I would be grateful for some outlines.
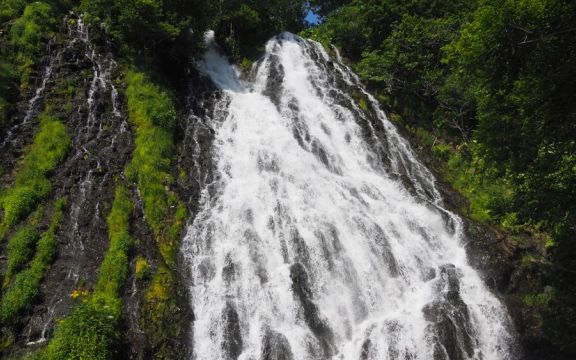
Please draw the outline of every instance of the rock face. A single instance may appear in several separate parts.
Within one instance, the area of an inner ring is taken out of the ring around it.
[[[75,293],[90,292],[96,282],[99,267],[109,245],[106,218],[109,214],[117,181],[122,179],[135,147],[133,130],[129,124],[121,67],[115,61],[105,35],[88,31],[80,18],[74,18],[52,44],[45,58],[40,61],[36,89],[21,105],[9,128],[3,130],[5,141],[0,147],[3,167],[13,169],[32,138],[41,111],[48,107],[53,115],[64,122],[72,140],[72,148],[68,156],[50,176],[53,190],[46,202],[47,209],[59,198],[68,197],[66,213],[57,233],[58,245],[57,255],[45,275],[37,297],[16,323],[5,329],[15,344],[1,355],[18,354],[38,347],[50,339],[57,319],[67,316],[77,302]],[[454,235],[459,224],[434,201],[441,195],[448,209],[456,211],[464,200],[440,180],[437,195],[420,162],[414,161],[406,150],[399,147],[399,135],[379,119],[384,116],[374,100],[342,66],[324,58],[319,50],[301,39],[285,34],[278,37],[271,55],[266,59],[269,71],[262,93],[290,122],[290,131],[298,146],[311,154],[318,166],[336,178],[345,175],[340,159],[302,117],[302,101],[296,97],[286,100],[285,81],[287,70],[277,52],[285,42],[298,42],[322,72],[321,80],[332,86],[322,89],[313,81],[315,93],[331,100],[336,122],[344,122],[351,117],[356,119],[360,138],[371,148],[366,160],[368,167],[394,169],[386,176],[400,184],[422,206],[433,210],[445,222],[448,236]],[[360,323],[366,319],[373,304],[367,303],[358,284],[362,280],[345,253],[344,239],[336,224],[325,224],[315,232],[305,233],[299,230],[286,205],[277,203],[266,226],[278,240],[296,320],[310,330],[307,353],[323,359],[336,355],[339,334],[351,335],[348,320],[333,328],[318,299],[317,258],[343,283],[350,284],[351,319]],[[180,114],[175,134],[176,156],[171,172],[176,184],[174,190],[186,205],[192,221],[209,223],[209,214],[202,211],[206,198],[215,203],[222,190],[218,185],[231,169],[219,169],[219,155],[214,151],[218,125],[211,120],[228,118],[232,99],[205,74],[191,70],[186,96],[179,94]],[[471,310],[462,297],[461,270],[453,264],[443,263],[438,267],[422,265],[414,278],[433,289],[430,301],[421,308],[434,360],[463,360],[473,357],[479,343],[471,318]],[[536,243],[532,248],[520,247],[491,228],[465,221],[466,247],[472,267],[479,269],[483,280],[507,305],[526,347],[546,348],[537,343],[539,335],[530,333],[531,316],[522,305],[521,295],[531,288],[530,271],[519,266],[523,254],[538,250]],[[191,274],[186,258],[179,258],[175,266],[180,290],[167,296],[175,298],[173,312],[180,316],[168,325],[194,324],[203,314],[194,314],[189,305],[189,286],[219,281],[231,288],[245,275],[245,266],[230,252],[219,269],[216,261],[206,255]],[[122,292],[126,337],[117,358],[148,359],[159,351],[143,329],[141,315],[148,284],[138,278],[136,260],[132,259],[129,281]],[[245,306],[228,294],[216,317],[221,326],[219,334],[212,332],[225,359],[237,359],[251,344],[245,330]],[[351,220],[370,242],[375,261],[382,264],[378,280],[400,281],[406,274],[406,266],[394,251],[391,242],[399,233],[357,217]],[[411,358],[412,354],[401,346],[401,338],[407,326],[397,319],[386,319],[383,324],[365,329],[357,358],[368,360],[378,356],[378,341],[385,337],[391,358]],[[260,219],[253,209],[243,209],[241,220],[248,228],[234,234],[247,249],[247,257],[253,265],[259,286],[268,286],[274,279],[261,246],[263,239],[253,228]],[[153,230],[147,225],[139,192],[134,188],[129,192],[135,207],[130,235],[135,238],[137,251],[155,270],[162,266]],[[288,335],[266,324],[260,328],[259,351],[252,355],[262,360],[294,360],[298,352]],[[283,171],[280,156],[262,151],[257,157],[257,170],[261,176],[280,177]],[[344,197],[365,205],[381,196],[377,189],[359,189],[349,186]],[[436,241],[429,231],[414,221],[408,224],[407,231],[427,244]],[[185,358],[193,353],[188,336],[170,340]],[[203,240],[208,248],[218,241],[216,228],[206,225]],[[534,352],[525,353],[525,359],[561,359],[562,354]],[[46,229],[52,212],[47,210],[39,222],[39,228]],[[13,183],[12,173],[6,171],[1,179],[3,186]],[[332,137],[334,131],[324,124],[320,132]],[[250,81],[254,81],[256,73],[244,75]],[[5,270],[6,259],[0,259],[0,269]],[[354,141],[353,134],[346,134],[346,142]],[[270,187],[278,189],[278,184],[271,180]]]
[[[17,344],[21,345],[41,343],[49,337],[55,321],[69,312],[73,302],[69,294],[78,289],[89,289],[95,281],[98,268],[106,251],[108,242],[106,220],[114,194],[114,183],[129,160],[132,149],[132,136],[128,127],[124,105],[115,83],[119,70],[106,46],[98,46],[89,39],[87,31],[80,18],[69,24],[68,35],[64,33],[52,42],[47,58],[40,62],[37,89],[22,113],[13,120],[13,128],[4,133],[7,140],[2,149],[5,156],[1,162],[6,166],[13,166],[32,136],[40,112],[49,107],[51,115],[63,121],[72,140],[72,147],[67,158],[51,175],[52,191],[50,203],[62,197],[67,197],[67,210],[58,232],[58,256],[46,274],[39,294],[38,301],[27,315],[23,317],[18,330]],[[10,183],[10,179],[5,177],[5,183]]]
[[[481,224],[464,217],[464,222],[466,238],[466,249],[471,265],[478,269],[483,280],[490,289],[504,302],[513,321],[519,343],[517,350],[521,359],[532,360],[566,360],[574,358],[574,354],[557,348],[549,343],[541,325],[541,314],[539,309],[527,305],[524,300],[525,296],[541,292],[542,288],[542,282],[546,281],[546,264],[540,263],[527,264],[523,259],[540,258],[546,258],[545,239],[540,238],[537,234],[510,234],[505,231],[486,224]],[[435,174],[438,187],[449,209],[458,212],[467,207],[466,199],[452,188],[435,169],[440,169],[441,165],[433,157],[429,149],[419,143],[417,137],[411,137],[407,131],[402,134],[411,140],[420,157]]]
[[[267,43],[265,55],[255,63],[251,73],[239,77],[213,44],[198,65],[219,89],[212,98],[201,93],[196,101],[203,115],[188,117],[195,124],[187,137],[194,140],[182,162],[191,167],[200,195],[185,235],[182,252],[189,270],[190,303],[195,315],[191,336],[193,356],[204,359],[267,358],[332,358],[373,360],[385,357],[396,359],[419,359],[429,352],[437,359],[468,359],[475,356],[497,359],[513,359],[513,340],[505,310],[465,260],[462,238],[463,223],[444,204],[433,177],[390,123],[374,98],[367,93],[350,70],[328,58],[319,45],[285,32]],[[207,178],[198,168],[210,164]],[[209,143],[209,157],[202,149]]]

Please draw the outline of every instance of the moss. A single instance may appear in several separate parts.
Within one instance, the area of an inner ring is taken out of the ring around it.
[[[21,89],[27,90],[30,82],[30,78],[35,64],[34,60],[42,50],[44,42],[51,37],[51,27],[57,22],[53,15],[51,6],[47,3],[36,1],[27,5],[23,13],[19,18],[15,20],[10,30],[10,43],[17,49],[15,61],[17,65],[20,76]]]
[[[38,294],[40,283],[46,271],[52,262],[56,250],[57,242],[55,234],[63,216],[63,210],[66,205],[66,199],[62,198],[57,200],[54,206],[54,212],[48,230],[44,232],[38,241],[35,255],[28,268],[16,274],[13,281],[4,293],[0,302],[0,323],[6,324],[14,320],[18,313],[24,310]]]
[[[135,265],[135,275],[137,280],[144,280],[149,278],[151,274],[151,269],[149,264],[145,257],[140,256],[136,258]]]
[[[48,196],[51,190],[51,186],[47,176],[65,157],[70,147],[71,142],[64,125],[58,120],[45,114],[40,117],[41,121],[40,128],[26,154],[16,174],[14,185],[3,193],[0,197],[0,205],[3,209],[4,215],[0,228],[0,239],[4,237],[6,231],[15,225],[25,216],[34,210],[38,204]]]
[[[15,342],[15,338],[14,334],[10,329],[6,328],[0,328],[0,351],[3,351],[11,348]]]
[[[8,101],[2,97],[0,95],[0,128],[4,126],[8,119],[8,109],[10,105]],[[0,80],[5,80],[1,78],[0,78]]]
[[[529,294],[525,295],[522,299],[523,304],[529,307],[547,308],[551,303],[554,299],[555,294],[555,290],[552,288],[547,288],[544,292],[535,294]]]
[[[253,61],[245,57],[244,57],[240,63],[240,67],[242,71],[246,72],[251,70],[253,63]]]
[[[6,273],[4,279],[3,287],[7,287],[15,273],[19,270],[29,261],[33,254],[35,246],[39,236],[36,230],[33,227],[27,226],[17,231],[10,240],[7,246],[7,260]]]
[[[169,188],[175,180],[171,175],[171,161],[174,151],[173,135],[175,120],[175,110],[167,92],[154,84],[141,73],[132,71],[127,74],[128,87],[127,92],[129,120],[135,127],[136,134],[135,147],[132,160],[127,172],[130,179],[136,182],[144,205],[144,212],[147,222],[151,228],[161,256],[145,297],[141,319],[141,326],[150,336],[150,340],[156,358],[178,358],[178,353],[173,344],[180,335],[182,330],[178,317],[175,294],[177,290],[174,273],[175,255],[178,248],[180,233],[186,217],[186,208]]]
[[[185,209],[174,192],[168,189],[174,181],[170,173],[171,159],[174,152],[173,134],[175,119],[175,111],[169,96],[164,90],[153,84],[142,73],[129,72],[127,76],[128,84],[127,90],[129,118],[136,128],[136,146],[128,172],[129,177],[137,182],[138,187],[144,206],[144,212],[148,223],[152,229],[164,262],[171,268],[174,263],[174,255],[178,245],[179,233],[185,213]]]
[[[140,73],[131,72],[127,74],[128,86],[127,92],[129,117],[136,130],[135,148],[132,160],[127,172],[129,178],[136,181],[143,202],[146,219],[153,231],[165,260],[170,261],[171,255],[168,250],[171,246],[172,239],[168,238],[166,233],[174,215],[170,209],[179,203],[175,194],[167,189],[173,181],[170,171],[171,159],[175,149],[172,134],[175,118],[175,111],[170,99],[165,91],[153,84]]]
[[[350,93],[350,95],[355,101],[360,109],[365,112],[369,111],[369,107],[368,104],[369,102],[365,94],[361,91],[357,89],[353,89]]]
[[[129,234],[130,218],[133,210],[133,206],[123,186],[117,186],[115,196],[110,214],[107,219],[110,244],[104,260],[100,266],[98,278],[91,296],[78,296],[79,304],[74,308],[69,316],[60,321],[56,327],[53,339],[51,340],[41,358],[50,360],[77,359],[103,360],[112,358],[117,351],[121,337],[122,303],[120,296],[121,289],[128,275],[129,267],[128,253],[133,245],[133,241]]]
[[[180,309],[175,296],[176,286],[175,277],[173,272],[165,266],[161,265],[153,276],[149,287],[146,293],[142,310],[141,326],[149,336],[151,346],[155,352],[154,359],[175,359],[179,358],[176,344],[183,333],[183,328],[181,322],[177,320],[182,318]]]

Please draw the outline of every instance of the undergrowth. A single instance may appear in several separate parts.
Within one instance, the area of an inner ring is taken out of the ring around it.
[[[38,295],[40,284],[55,255],[57,245],[56,232],[63,217],[63,211],[66,204],[66,198],[62,198],[57,200],[54,206],[54,210],[49,227],[40,237],[36,244],[36,250],[33,258],[28,267],[21,271],[15,274],[13,281],[10,282],[2,297],[0,304],[0,322],[5,325],[13,321],[19,313],[28,307],[34,298]],[[26,231],[26,236],[32,237],[36,231],[32,229],[24,228]]]
[[[48,360],[79,359],[102,360],[111,359],[117,351],[121,336],[122,304],[120,292],[129,272],[129,253],[133,245],[133,241],[129,233],[130,219],[133,210],[133,206],[123,186],[117,186],[115,196],[110,214],[107,219],[110,243],[109,248],[99,270],[98,279],[92,293],[79,292],[77,298],[79,302],[69,315],[57,324],[53,338],[38,358]]]
[[[180,334],[181,329],[178,321],[173,321],[177,316],[178,309],[175,296],[176,290],[176,278],[173,271],[180,232],[186,218],[186,208],[170,188],[175,178],[170,174],[171,162],[175,148],[173,138],[176,115],[170,96],[166,91],[151,82],[144,74],[132,71],[127,74],[128,87],[127,92],[129,119],[134,126],[136,134],[135,147],[132,160],[127,172],[130,179],[136,182],[144,207],[144,215],[153,232],[161,257],[152,275],[142,311],[141,325],[151,334],[150,342],[156,353],[156,357],[169,358],[177,357],[177,352],[171,345]]]
[[[31,213],[41,201],[47,198],[51,190],[51,184],[47,177],[65,157],[71,145],[71,141],[64,124],[57,119],[46,114],[40,114],[40,127],[17,170],[13,186],[5,190],[0,196],[0,205],[3,211],[3,218],[0,227],[0,239],[3,239],[7,231],[15,225],[24,217]]]

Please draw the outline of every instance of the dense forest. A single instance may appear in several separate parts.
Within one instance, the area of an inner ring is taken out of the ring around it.
[[[574,280],[576,244],[574,240],[576,233],[576,126],[574,121],[576,114],[576,45],[575,41],[576,5],[570,1],[400,1],[353,1],[332,11],[331,3],[325,10],[319,3],[321,13],[325,15],[323,25],[306,30],[306,34],[326,44],[335,44],[373,91],[378,93],[382,102],[390,109],[392,118],[406,128],[440,164],[438,171],[470,201],[466,212],[475,220],[500,227],[512,238],[524,234],[540,239],[540,250],[523,255],[523,266],[530,268],[534,277],[533,292],[524,296],[524,306],[534,307],[536,332],[554,345],[574,351],[574,310],[576,303]]]
[[[187,208],[174,188],[180,180],[173,158],[180,129],[176,119],[181,112],[195,59],[205,51],[204,33],[211,28],[228,57],[245,70],[261,56],[266,39],[286,30],[319,41],[333,56],[341,56],[388,111],[391,120],[411,138],[434,171],[466,200],[458,209],[464,216],[503,235],[504,248],[522,249],[510,257],[525,279],[514,293],[523,315],[521,337],[526,348],[566,359],[576,352],[576,105],[576,2],[569,0],[459,0],[447,1],[425,0],[269,0],[125,0],[46,0],[42,1],[0,0],[0,138],[7,136],[24,104],[34,96],[45,58],[80,17],[93,30],[93,40],[99,48],[113,53],[120,69],[113,80],[126,100],[129,123],[135,134],[132,156],[114,181],[113,200],[106,215],[108,249],[99,267],[102,274],[89,291],[81,287],[71,295],[77,301],[70,315],[58,321],[51,339],[26,358],[35,359],[109,359],[122,356],[124,321],[122,291],[131,270],[146,288],[141,323],[156,359],[178,359],[178,339],[185,330],[178,321],[176,254]],[[18,319],[30,310],[40,295],[40,285],[57,253],[56,237],[67,197],[55,198],[50,176],[70,152],[71,140],[64,123],[77,96],[72,75],[55,85],[55,93],[47,97],[35,130],[12,162],[1,163],[0,240],[4,259],[0,308],[0,353],[21,356],[24,352],[10,352],[22,325]],[[129,222],[140,205],[158,249],[154,267],[139,250]],[[308,24],[304,18],[310,10],[319,16],[319,24]],[[131,194],[137,190],[144,204],[135,204]]]

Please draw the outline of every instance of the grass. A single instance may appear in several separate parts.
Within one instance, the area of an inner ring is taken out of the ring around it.
[[[173,264],[175,252],[178,244],[180,227],[183,223],[186,213],[185,209],[178,199],[175,193],[168,188],[175,181],[170,173],[171,161],[175,148],[173,140],[173,134],[176,117],[174,107],[168,94],[163,89],[152,83],[141,73],[130,72],[127,75],[128,86],[127,91],[129,118],[136,131],[135,149],[133,155],[132,161],[127,170],[128,177],[137,183],[144,206],[144,212],[148,223],[152,229],[163,259],[170,268]]]
[[[133,205],[127,195],[124,186],[117,186],[115,196],[110,214],[107,219],[110,244],[105,257],[99,269],[99,275],[92,294],[78,296],[79,303],[72,311],[69,316],[60,321],[56,327],[54,337],[39,358],[49,360],[79,359],[102,360],[111,359],[117,351],[121,337],[122,303],[120,296],[121,289],[129,273],[129,252],[133,245],[133,241],[129,233],[130,219],[133,209]]]
[[[22,15],[15,20],[10,30],[10,40],[11,44],[16,50],[16,54],[15,59],[20,77],[21,89],[26,90],[28,89],[32,72],[35,64],[34,60],[42,50],[45,42],[51,35],[50,29],[56,22],[50,5],[43,2],[36,1],[27,5]]]
[[[51,184],[47,177],[65,157],[71,145],[70,139],[64,124],[55,118],[42,113],[40,117],[40,128],[22,161],[17,172],[13,186],[5,191],[0,197],[0,205],[3,210],[3,218],[0,227],[0,239],[3,239],[7,231],[15,225],[24,217],[31,213],[41,201],[47,198],[51,190]]]
[[[151,269],[149,264],[147,260],[142,256],[138,256],[135,262],[135,275],[137,280],[145,280],[149,278],[151,274]]]
[[[14,235],[10,240],[7,246],[7,264],[3,287],[7,287],[15,273],[23,267],[31,258],[34,252],[34,246],[35,246],[39,236],[37,230],[30,226],[25,226],[17,232]]]
[[[141,325],[150,336],[149,340],[158,358],[177,358],[177,351],[170,345],[177,338],[182,330],[177,320],[179,311],[176,302],[176,281],[173,271],[180,233],[187,214],[185,207],[170,188],[174,180],[170,172],[174,148],[173,135],[176,118],[174,107],[167,92],[153,83],[141,73],[130,71],[127,75],[128,88],[127,92],[129,119],[134,126],[136,133],[135,148],[132,160],[127,172],[130,179],[136,182],[144,205],[144,215],[153,232],[161,257],[158,262],[157,269],[152,275],[142,309]]]
[[[27,308],[33,299],[38,295],[40,283],[43,278],[46,271],[52,262],[57,247],[56,232],[63,216],[63,210],[66,205],[66,199],[62,198],[57,200],[54,206],[54,212],[48,230],[42,234],[36,245],[36,251],[33,259],[27,268],[15,274],[13,281],[6,290],[3,295],[0,302],[0,323],[5,324],[12,322],[20,312]]]
[[[507,181],[505,177],[496,176],[490,168],[486,166],[475,153],[474,143],[467,143],[455,146],[436,136],[423,128],[402,124],[411,134],[417,138],[419,143],[430,149],[433,157],[439,164],[438,168],[443,178],[451,184],[453,188],[466,198],[468,203],[466,207],[460,210],[474,220],[484,224],[496,224],[508,230],[517,231],[519,227],[516,221],[515,214],[507,212],[507,205],[513,196],[512,187]]]
[[[512,188],[505,179],[493,176],[480,164],[475,160],[473,154],[471,158],[467,158],[463,152],[442,143],[439,143],[433,148],[435,153],[441,155],[446,161],[442,171],[445,179],[451,183],[453,187],[468,199],[469,204],[469,208],[467,212],[472,219],[484,223],[496,223],[506,228],[510,228],[514,225],[513,214],[506,214],[503,208],[506,202],[511,200],[512,194]]]

